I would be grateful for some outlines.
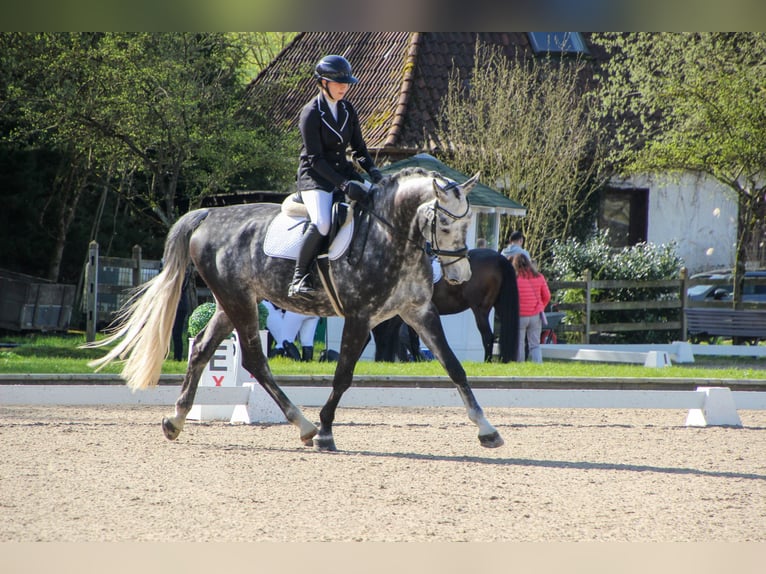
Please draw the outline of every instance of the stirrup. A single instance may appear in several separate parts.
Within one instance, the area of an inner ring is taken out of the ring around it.
[[[292,297],[296,296],[301,297],[312,297],[316,291],[313,286],[310,275],[306,274],[297,281],[292,282],[288,289],[288,296]]]

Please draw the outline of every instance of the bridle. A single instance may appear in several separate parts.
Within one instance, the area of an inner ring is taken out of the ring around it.
[[[438,198],[434,200],[434,205],[431,209],[430,226],[431,241],[426,241],[424,250],[428,256],[434,255],[440,259],[443,268],[454,264],[467,256],[468,249],[465,245],[459,249],[453,250],[447,250],[439,248],[436,229],[437,223],[437,214],[442,213],[450,218],[454,221],[461,219],[467,216],[470,210],[470,203],[466,196],[466,210],[461,214],[454,214],[439,204]],[[454,259],[446,263],[441,260],[441,256],[455,257]],[[447,190],[458,185],[452,181],[444,190]]]
[[[466,210],[461,214],[457,214],[453,213],[439,204],[438,198],[433,199],[433,206],[429,208],[430,231],[431,241],[426,240],[424,247],[418,241],[409,236],[405,239],[416,245],[430,257],[435,256],[440,259],[442,267],[446,267],[454,264],[467,256],[468,249],[465,245],[457,250],[447,250],[439,248],[437,236],[437,213],[442,213],[454,221],[461,219],[469,215],[470,209],[470,202],[466,196]],[[393,231],[395,231],[395,227],[388,221],[373,210],[367,210],[366,213],[373,217]],[[460,186],[457,182],[451,181],[444,187],[439,186],[441,190],[447,191]],[[454,257],[452,261],[445,263],[441,261],[441,256]],[[425,238],[423,231],[424,227],[419,228]]]

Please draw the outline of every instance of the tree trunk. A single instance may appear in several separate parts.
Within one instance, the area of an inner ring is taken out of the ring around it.
[[[77,157],[70,157],[69,161],[62,162],[59,173],[56,178],[57,183],[54,187],[53,192],[60,200],[60,206],[58,210],[58,214],[54,219],[56,223],[53,229],[54,244],[48,267],[47,278],[55,282],[59,280],[62,259],[69,229],[75,216],[78,203],[81,196],[87,185],[90,165],[90,156],[86,161],[85,165],[79,163]]]
[[[736,251],[733,284],[733,308],[738,309],[743,308],[742,296],[744,287],[746,264],[748,257],[748,250],[750,246],[754,231],[757,227],[757,218],[759,199],[764,190],[755,190],[751,193],[743,189],[738,189],[738,221]]]

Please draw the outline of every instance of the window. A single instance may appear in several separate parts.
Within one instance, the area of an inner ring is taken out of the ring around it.
[[[579,32],[529,32],[528,36],[533,49],[536,54],[545,53],[574,54],[587,54],[588,50],[582,37]]]
[[[495,213],[489,213],[477,211],[474,215],[476,222],[476,240],[482,238],[486,240],[486,248],[497,249],[495,242],[498,215]]]
[[[648,199],[649,191],[645,189],[606,189],[603,193],[600,205],[598,227],[603,230],[609,230],[610,244],[615,247],[626,247],[647,241],[648,221]]]

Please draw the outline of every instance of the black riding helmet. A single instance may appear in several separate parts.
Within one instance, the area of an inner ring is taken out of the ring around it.
[[[352,74],[352,69],[350,64],[344,57],[337,55],[326,55],[316,64],[314,75],[315,79],[331,81],[336,83],[355,84],[359,81]]]

